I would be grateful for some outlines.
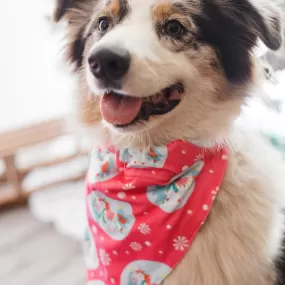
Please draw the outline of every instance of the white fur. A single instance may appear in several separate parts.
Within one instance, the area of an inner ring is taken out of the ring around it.
[[[271,221],[267,239],[267,254],[268,260],[274,260],[280,253],[282,243],[282,239],[284,236],[285,218],[282,212],[285,208],[285,164],[281,157],[280,153],[271,147],[260,134],[256,133],[252,130],[241,131],[237,126],[233,132],[232,138],[230,139],[235,146],[233,148],[236,152],[240,152],[249,159],[252,163],[251,167],[248,169],[244,169],[245,173],[243,179],[258,176],[254,178],[260,183],[260,188],[271,205]],[[236,177],[236,179],[241,179],[241,177]]]
[[[158,2],[154,0],[144,0],[146,1],[131,0],[129,3],[131,11],[130,15],[120,24],[116,26],[110,31],[99,41],[94,43],[89,52],[89,55],[102,48],[115,48],[117,47],[126,49],[132,55],[132,64],[129,72],[130,76],[125,81],[123,89],[114,91],[124,94],[142,97],[147,97],[174,83],[172,79],[180,78],[181,70],[181,63],[187,61],[185,55],[172,52],[166,46],[162,44],[155,32],[152,19],[152,7]],[[96,81],[87,67],[87,79],[90,87],[96,95],[100,95],[104,90],[97,88]],[[169,72],[164,74],[163,79],[160,74],[167,68]],[[196,70],[190,70],[194,76]],[[141,69],[138,74],[138,67]],[[148,84],[143,84],[148,81]],[[141,84],[141,86],[136,85]]]
[[[99,42],[94,44],[89,53],[93,53],[95,49],[118,47],[127,49],[130,53],[142,59],[158,60],[160,58],[162,50],[160,46],[159,42],[156,36],[152,25],[151,12],[151,7],[157,2],[154,0],[146,0],[142,1],[133,0],[129,1],[130,8],[132,12],[121,24],[117,26],[103,37]]]

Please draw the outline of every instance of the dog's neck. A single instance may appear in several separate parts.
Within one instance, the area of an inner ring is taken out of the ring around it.
[[[85,129],[85,134],[90,138],[92,149],[103,147],[101,146],[108,147],[112,146],[119,150],[127,148],[135,148],[139,150],[147,150],[151,147],[157,147],[164,146],[173,141],[182,139],[173,139],[169,140],[164,135],[160,138],[155,139],[153,136],[146,132],[144,133],[135,133],[131,134],[123,133],[118,133],[107,128],[102,122],[95,127]],[[205,148],[212,148],[215,146],[226,146],[225,138],[228,137],[231,130],[226,131],[215,136],[195,137],[188,136],[182,140],[184,140],[197,146]]]
[[[100,263],[96,263],[90,257],[88,265],[89,280],[99,280],[108,285],[112,284],[111,278],[117,284],[132,284],[130,280],[139,279],[142,283],[147,279],[152,282],[148,284],[160,284],[182,258],[201,227],[207,218],[224,176],[227,164],[227,149],[218,147],[208,148],[201,147],[185,141],[175,141],[164,146],[151,148],[144,150],[133,148],[117,149],[113,147],[94,149],[91,158],[90,170],[87,179],[87,210],[90,234],[95,243],[93,245],[99,253]],[[90,256],[94,256],[94,247],[91,251]]]

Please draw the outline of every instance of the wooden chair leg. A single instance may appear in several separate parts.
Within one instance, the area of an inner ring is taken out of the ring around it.
[[[10,155],[5,157],[4,156],[4,161],[6,168],[6,175],[8,183],[11,185],[17,196],[20,200],[22,198],[22,194],[23,194],[22,190],[20,177],[16,166],[15,159],[15,155]]]

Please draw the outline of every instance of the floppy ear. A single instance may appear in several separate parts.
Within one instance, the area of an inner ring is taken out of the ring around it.
[[[274,1],[266,2],[263,6],[261,0],[257,0],[251,2],[256,2],[256,5],[253,4],[254,9],[249,9],[248,13],[251,20],[253,29],[255,30],[258,36],[264,43],[268,48],[272,50],[276,50],[280,48],[282,44],[283,38],[283,21],[281,11],[274,5]]]
[[[85,29],[89,22],[93,11],[94,0],[56,0],[56,4],[54,14],[54,21],[58,22],[62,19],[66,20],[68,24],[65,37],[66,40],[65,51],[66,60],[74,66],[74,70],[77,71],[82,65],[84,49],[86,39],[84,36]]]
[[[68,21],[66,36],[65,56],[68,62],[74,66],[74,71],[78,71],[82,65],[84,49],[86,39],[84,37],[84,31],[91,17],[95,0],[55,0],[56,4],[53,17],[55,22],[58,22],[63,19]],[[78,113],[77,113],[79,121],[86,126],[90,125],[91,126],[97,123],[101,120],[100,105],[97,100],[98,97],[90,96],[89,92],[84,83],[78,95]]]
[[[274,4],[274,0],[200,0],[202,4],[202,10],[200,15],[193,16],[199,31],[200,39],[214,47],[221,62],[227,78],[231,83],[238,84],[242,84],[248,81],[251,77],[253,65],[252,60],[252,52],[257,43],[259,37],[269,49],[276,50],[282,46],[282,26],[281,13]]]
[[[80,17],[80,20],[87,20],[89,14],[92,13],[92,6],[96,4],[96,0],[55,0],[55,9],[53,14],[53,18],[55,22],[59,22],[62,18],[67,17],[69,21],[70,19],[72,22],[73,18]],[[73,19],[76,20],[78,19]]]
[[[61,20],[64,15],[65,15],[69,8],[73,7],[75,3],[75,2],[79,2],[81,1],[71,0],[56,0],[55,9],[53,17],[55,22],[57,22]]]
[[[55,3],[55,9],[53,14],[53,18],[55,22],[56,22],[60,21],[63,16],[68,8],[72,1],[73,0],[56,0]]]

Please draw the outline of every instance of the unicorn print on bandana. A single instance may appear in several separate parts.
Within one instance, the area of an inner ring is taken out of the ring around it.
[[[179,209],[185,205],[193,190],[195,186],[195,179],[199,174],[203,167],[204,163],[199,160],[194,163],[191,167],[187,167],[183,170],[183,174],[177,179],[171,183],[165,186],[154,186],[148,187],[147,192],[147,196],[150,202],[151,202],[159,207],[164,211],[170,213],[175,211]]]
[[[159,285],[164,278],[168,275],[171,270],[168,266],[162,263],[158,262],[147,261],[141,260],[143,261],[136,261],[128,265],[124,270],[121,277],[121,284],[128,285]]]
[[[129,276],[128,285],[151,285],[151,279],[150,275],[146,274],[144,271],[139,269],[140,270],[135,270],[131,272],[130,272]]]
[[[97,182],[104,181],[108,180],[117,175],[118,172],[116,164],[116,154],[111,151],[110,149],[106,150],[104,150],[100,148],[100,149],[95,150],[91,153],[90,162],[90,166],[91,166],[88,173],[88,179],[94,183]]]
[[[134,223],[135,219],[131,207],[128,203],[112,199],[99,192],[93,191],[88,197],[89,206],[91,210],[91,214],[94,220],[103,230],[108,235],[115,240],[119,240],[123,239],[127,236],[131,229]]]
[[[120,160],[127,163],[127,167],[142,168],[151,167],[158,168],[162,168],[167,158],[168,153],[168,149],[165,147],[153,147],[148,150],[149,151],[141,150],[137,150],[132,148],[128,149],[124,149],[120,154]]]

